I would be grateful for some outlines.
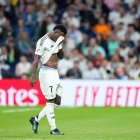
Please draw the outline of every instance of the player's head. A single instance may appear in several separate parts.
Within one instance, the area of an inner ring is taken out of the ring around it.
[[[60,36],[66,37],[65,36],[67,33],[67,29],[64,25],[60,24],[58,25],[57,25],[53,28],[54,36],[57,38]]]

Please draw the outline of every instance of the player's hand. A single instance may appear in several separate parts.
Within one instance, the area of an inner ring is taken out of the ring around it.
[[[32,86],[33,87],[36,83],[36,78],[32,77],[30,81],[30,86]]]

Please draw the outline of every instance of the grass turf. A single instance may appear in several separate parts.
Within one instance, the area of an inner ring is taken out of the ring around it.
[[[59,129],[65,132],[65,135],[61,136],[53,136],[49,135],[50,131],[48,124],[47,119],[45,118],[40,121],[39,128],[39,134],[37,135],[34,134],[31,129],[31,126],[28,120],[31,116],[35,116],[42,108],[42,107],[0,107],[0,140],[140,140],[140,108],[93,108],[89,107],[73,108],[61,108],[56,110],[56,113],[57,125]],[[12,111],[16,111],[17,112],[12,112]],[[29,109],[30,111],[26,110]]]

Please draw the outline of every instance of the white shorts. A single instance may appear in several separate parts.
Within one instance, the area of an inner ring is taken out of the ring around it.
[[[57,69],[51,68],[46,66],[42,66],[39,72],[39,75],[40,87],[42,91],[42,92],[46,99],[53,99],[57,96],[55,95],[59,95],[61,98],[63,89],[60,83],[60,81]]]

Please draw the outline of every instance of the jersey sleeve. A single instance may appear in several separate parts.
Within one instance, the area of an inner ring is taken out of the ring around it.
[[[40,55],[41,56],[43,54],[44,50],[44,44],[43,46],[40,42],[40,40],[39,40],[36,45],[35,55],[36,53],[36,55]]]
[[[59,50],[62,49],[62,42],[58,47]]]

